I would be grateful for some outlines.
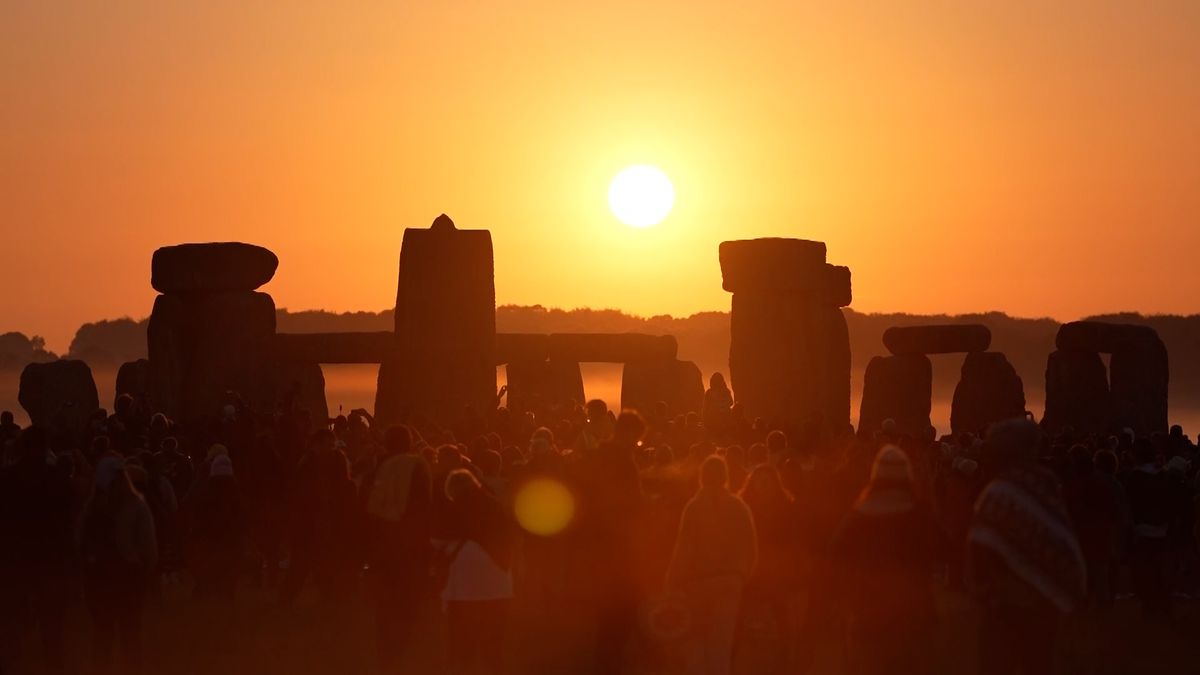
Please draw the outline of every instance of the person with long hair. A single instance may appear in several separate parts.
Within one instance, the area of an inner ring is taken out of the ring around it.
[[[83,567],[84,598],[92,621],[92,658],[95,672],[110,672],[116,651],[122,673],[140,673],[142,654],[142,613],[149,582],[155,569],[158,553],[153,517],[146,502],[133,486],[122,459],[107,455],[97,463],[94,474],[93,491],[83,511],[79,535],[79,544]]]
[[[929,672],[934,624],[937,618],[933,582],[934,566],[943,558],[944,544],[935,520],[915,499],[911,465],[903,450],[891,445],[884,447],[875,458],[868,483],[835,533],[831,546],[831,592],[846,618],[845,656],[848,672],[863,675],[915,674]]]

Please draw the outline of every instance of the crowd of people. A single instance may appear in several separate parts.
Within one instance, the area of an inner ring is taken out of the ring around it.
[[[0,669],[35,630],[47,670],[65,668],[65,613],[81,601],[90,621],[91,672],[137,673],[142,667],[144,604],[162,585],[182,585],[210,611],[233,613],[245,586],[271,589],[282,609],[309,601],[332,607],[355,595],[371,604],[378,672],[401,672],[416,627],[435,609],[445,617],[445,667],[452,673],[505,672],[514,601],[587,618],[592,638],[584,663],[594,673],[650,672],[729,673],[737,654],[764,654],[754,672],[806,673],[823,635],[837,634],[845,673],[929,673],[941,589],[968,594],[981,612],[977,673],[1053,673],[1058,623],[1068,612],[1106,612],[1128,594],[1147,620],[1169,625],[1175,598],[1200,592],[1195,513],[1197,449],[1177,426],[1168,434],[1140,436],[1125,428],[1109,434],[1046,433],[1028,417],[999,422],[972,435],[902,434],[890,420],[868,434],[828,426],[817,416],[799,424],[747,417],[719,376],[713,376],[701,410],[677,414],[662,403],[646,414],[610,411],[602,401],[567,402],[526,410],[465,411],[444,426],[418,417],[384,428],[362,409],[326,422],[289,403],[274,411],[253,411],[232,394],[211,419],[181,425],[126,395],[82,429],[19,428],[7,412],[0,419],[0,623]],[[568,499],[538,500],[534,486],[556,485]]]

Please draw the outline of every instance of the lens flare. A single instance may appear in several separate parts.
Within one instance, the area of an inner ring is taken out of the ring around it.
[[[522,528],[535,535],[550,536],[560,533],[570,524],[575,512],[575,501],[569,489],[558,481],[546,478],[532,480],[524,485],[515,496],[514,505],[515,517]]]

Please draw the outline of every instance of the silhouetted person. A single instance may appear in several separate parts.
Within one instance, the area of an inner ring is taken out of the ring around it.
[[[6,444],[15,440],[21,431],[21,427],[15,423],[13,413],[7,410],[0,413],[0,450]]]
[[[699,491],[684,508],[675,547],[667,574],[668,591],[683,597],[691,617],[691,633],[685,656],[688,672],[697,675],[722,675],[730,672],[734,638],[745,585],[754,571],[758,553],[758,543],[752,513],[743,501],[728,491],[728,471],[724,459],[710,455],[700,466]]]
[[[31,427],[16,438],[17,464],[0,471],[0,619],[0,658],[7,658],[19,642],[27,627],[36,626],[39,632],[45,665],[52,670],[61,670],[64,665],[64,614],[68,602],[72,544],[72,488],[69,475],[48,463],[47,436],[43,430]]]
[[[733,396],[726,383],[723,375],[718,372],[711,375],[708,389],[705,393],[702,409],[702,421],[706,429],[712,434],[723,435],[728,429],[731,418],[730,412],[733,405]]]
[[[92,659],[95,672],[108,672],[112,665],[115,649],[122,673],[140,672],[142,659],[142,614],[145,597],[157,560],[157,545],[151,512],[141,495],[136,492],[121,459],[109,456],[101,459],[95,467],[93,492],[82,514],[79,537],[79,545],[83,567],[84,596],[92,622]]]
[[[1118,486],[1096,470],[1092,452],[1082,444],[1069,449],[1069,475],[1063,483],[1063,493],[1068,512],[1075,527],[1087,567],[1089,602],[1102,607],[1110,605],[1112,594],[1110,587],[1109,570],[1124,519],[1124,500]]]
[[[972,588],[982,607],[982,619],[979,630],[978,666],[980,675],[1007,675],[1018,672],[1028,675],[1054,672],[1054,647],[1061,615],[1078,607],[1085,597],[1085,562],[1069,519],[1056,476],[1036,463],[1039,438],[1038,426],[1025,418],[996,423],[988,431],[986,445],[996,469],[996,477],[985,487],[978,500],[969,533],[968,568]]]
[[[426,608],[429,595],[431,492],[431,468],[414,449],[410,430],[405,427],[392,427],[386,432],[383,452],[377,457],[375,468],[365,475],[361,488],[365,518],[365,556],[375,601],[377,654],[381,667],[388,667],[402,656],[413,628]]]
[[[753,516],[758,539],[758,563],[746,587],[744,605],[748,607],[759,606],[769,608],[781,643],[782,662],[780,670],[786,672],[792,669],[793,650],[797,635],[796,601],[802,562],[801,549],[800,520],[794,498],[784,487],[777,468],[762,464],[751,471],[739,495],[750,509]]]
[[[351,563],[352,517],[357,508],[354,503],[356,498],[355,486],[350,479],[346,456],[336,448],[333,432],[320,430],[313,434],[308,451],[301,459],[293,474],[289,500],[290,564],[280,590],[280,599],[286,606],[296,600],[310,575],[314,580],[323,601],[327,603],[340,599]]]
[[[591,597],[596,623],[596,673],[606,674],[621,672],[625,649],[635,627],[640,596],[636,566],[635,532],[642,501],[639,472],[633,458],[638,443],[646,429],[640,415],[624,411],[613,426],[612,438],[583,455],[577,468],[582,489],[578,528],[576,532],[576,556],[587,568],[581,581],[586,584],[585,590]]]
[[[1133,524],[1133,535],[1129,557],[1135,591],[1141,603],[1143,615],[1148,618],[1159,620],[1169,619],[1171,610],[1171,585],[1172,575],[1169,534],[1174,523],[1185,506],[1179,488],[1159,466],[1156,449],[1148,439],[1135,440],[1132,450],[1134,465],[1121,478],[1128,496]]]
[[[209,468],[209,477],[202,486],[188,495],[183,507],[186,517],[189,567],[195,579],[194,593],[198,597],[211,597],[232,601],[235,595],[237,578],[244,560],[247,528],[246,517],[232,461],[227,455],[214,458]]]
[[[448,475],[444,488],[450,503],[452,544],[454,549],[442,595],[447,617],[449,672],[455,675],[472,672],[477,663],[487,673],[502,673],[509,606],[513,593],[511,572],[514,532],[508,511],[496,498],[484,489],[474,474],[465,469],[457,469]]]
[[[846,656],[849,672],[865,675],[913,674],[929,672],[933,632],[937,618],[932,573],[943,557],[941,534],[933,518],[916,502],[910,461],[901,449],[888,445],[875,457],[869,482],[834,535],[831,547],[833,595],[846,617]]]

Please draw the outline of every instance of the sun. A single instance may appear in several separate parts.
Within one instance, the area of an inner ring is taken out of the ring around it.
[[[674,189],[671,182],[665,173],[657,167],[646,165],[634,165],[621,170],[613,179],[609,187],[608,200],[613,213],[622,223],[634,227],[643,228],[659,224],[671,211],[675,197]]]

